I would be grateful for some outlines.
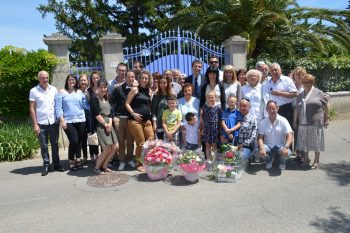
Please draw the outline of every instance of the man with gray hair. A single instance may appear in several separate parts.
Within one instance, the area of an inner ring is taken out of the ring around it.
[[[264,83],[265,87],[263,88],[263,92],[265,103],[269,100],[273,100],[277,103],[278,109],[278,114],[286,118],[291,125],[292,123],[292,115],[293,111],[292,104],[293,98],[297,96],[297,90],[294,83],[292,79],[286,76],[282,75],[281,66],[277,63],[273,63],[270,67],[270,74],[271,78]],[[266,102],[266,98],[269,97]]]
[[[257,70],[259,70],[262,71],[260,70],[262,65],[265,65],[265,62],[263,61],[258,61],[255,66],[256,71]]]
[[[54,166],[54,170],[62,172],[65,170],[60,166],[59,152],[58,145],[59,131],[59,127],[58,120],[55,113],[55,98],[57,94],[57,89],[49,84],[49,76],[48,72],[44,71],[39,71],[38,76],[39,84],[35,87],[30,90],[29,99],[30,104],[29,105],[30,114],[33,125],[33,129],[35,134],[38,138],[40,145],[41,149],[41,153],[43,160],[43,164],[44,168],[42,172],[42,176],[46,176],[50,170],[50,161],[48,149],[48,141],[50,137],[51,150],[52,154],[52,161]]]

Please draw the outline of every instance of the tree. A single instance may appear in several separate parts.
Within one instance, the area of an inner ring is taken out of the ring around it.
[[[189,2],[189,6],[182,10],[181,9],[167,26],[172,27],[178,24],[183,27],[196,30],[200,36],[208,39],[213,38],[216,43],[221,43],[226,39],[232,35],[240,35],[245,38],[249,39],[249,57],[256,57],[263,52],[279,52],[285,54],[318,52],[317,53],[327,54],[330,48],[340,47],[337,52],[350,52],[350,41],[349,26],[345,24],[342,18],[349,16],[349,12],[315,8],[299,7],[295,0],[224,0],[220,1],[206,0],[194,0]]]
[[[56,21],[56,27],[58,31],[69,37],[73,40],[71,51],[71,55],[73,59],[81,59],[91,61],[101,60],[100,55],[101,50],[97,43],[98,39],[109,31],[117,32],[127,37],[124,45],[132,45],[143,42],[151,35],[164,29],[169,17],[171,17],[179,10],[183,8],[182,1],[160,0],[145,1],[141,0],[122,0],[111,3],[113,1],[101,0],[68,0],[64,1],[54,0],[48,0],[48,4],[42,4],[37,8],[44,18],[48,14],[53,14]]]

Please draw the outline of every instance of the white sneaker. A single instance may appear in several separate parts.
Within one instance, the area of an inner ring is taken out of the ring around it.
[[[274,158],[272,158],[272,160],[268,163],[266,165],[266,169],[271,169],[273,164]]]
[[[120,163],[118,169],[120,171],[124,170],[126,164],[124,163]]]
[[[132,167],[133,168],[137,167],[136,166],[135,162],[132,160],[128,162],[128,165]]]
[[[279,167],[280,170],[282,171],[286,169],[286,165],[284,164],[280,164]]]

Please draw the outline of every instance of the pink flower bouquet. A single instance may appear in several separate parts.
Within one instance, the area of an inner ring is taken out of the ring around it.
[[[165,178],[168,174],[168,169],[172,166],[173,160],[173,155],[176,155],[178,153],[178,149],[169,143],[165,142],[161,140],[149,140],[143,145],[142,161],[149,178],[153,180],[157,180]]]
[[[187,150],[182,154],[177,157],[177,163],[181,170],[185,172],[185,179],[190,182],[194,182],[198,181],[198,174],[204,170],[206,166],[205,164],[205,160],[202,152],[200,151],[195,151]]]

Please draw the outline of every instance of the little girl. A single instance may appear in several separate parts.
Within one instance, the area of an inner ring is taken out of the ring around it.
[[[202,107],[201,114],[201,132],[203,136],[203,141],[206,143],[205,152],[207,160],[211,161],[212,157],[211,150],[216,150],[219,137],[219,126],[221,115],[221,108],[217,105],[215,105],[216,101],[216,95],[215,91],[209,91],[206,95],[206,104]]]

